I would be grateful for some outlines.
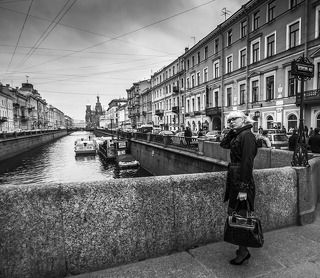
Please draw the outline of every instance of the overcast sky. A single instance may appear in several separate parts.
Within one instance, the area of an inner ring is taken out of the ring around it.
[[[86,104],[91,104],[93,109],[98,95],[104,108],[113,98],[126,97],[126,89],[130,88],[133,82],[150,78],[151,74],[166,66],[183,53],[186,46],[191,47],[205,36],[224,20],[221,9],[225,8],[233,14],[248,0],[107,0],[0,0],[0,82],[15,87],[28,80],[46,101],[74,119],[85,119]]]

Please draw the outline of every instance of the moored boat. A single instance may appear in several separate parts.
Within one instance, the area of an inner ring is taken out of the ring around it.
[[[88,154],[95,155],[96,153],[96,146],[95,146],[93,141],[89,140],[88,140],[82,139],[84,140],[77,140],[75,143],[74,150],[76,155],[84,154]]]
[[[98,137],[96,139],[98,154],[102,156],[103,158],[108,160],[111,159],[115,159],[116,157],[116,152],[113,139],[112,137]]]

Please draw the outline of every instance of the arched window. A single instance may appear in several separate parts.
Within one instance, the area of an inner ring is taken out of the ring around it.
[[[316,121],[316,127],[319,128],[320,128],[320,112],[317,116]]]
[[[288,121],[288,132],[291,128],[296,129],[297,129],[297,119],[296,115],[292,114],[290,116],[289,114]]]
[[[273,117],[269,115],[267,118],[267,129],[272,129],[273,127]]]

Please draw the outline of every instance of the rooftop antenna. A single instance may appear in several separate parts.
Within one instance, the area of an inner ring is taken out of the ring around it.
[[[192,38],[195,46],[195,44],[196,37],[195,36],[191,36],[191,40]]]
[[[227,15],[228,15],[232,12],[230,11],[225,8],[224,8],[220,11],[222,11],[222,17],[223,15],[226,21]]]

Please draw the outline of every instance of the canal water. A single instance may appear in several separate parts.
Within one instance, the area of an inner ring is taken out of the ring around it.
[[[110,179],[153,176],[143,168],[127,170],[120,170],[114,162],[106,161],[98,155],[87,155],[75,156],[74,147],[75,140],[80,137],[86,137],[94,135],[91,132],[79,131],[70,134],[55,141],[28,152],[22,154],[6,161],[0,163],[0,185],[6,185],[13,184],[17,185],[30,184],[40,184],[57,183],[103,181]]]

